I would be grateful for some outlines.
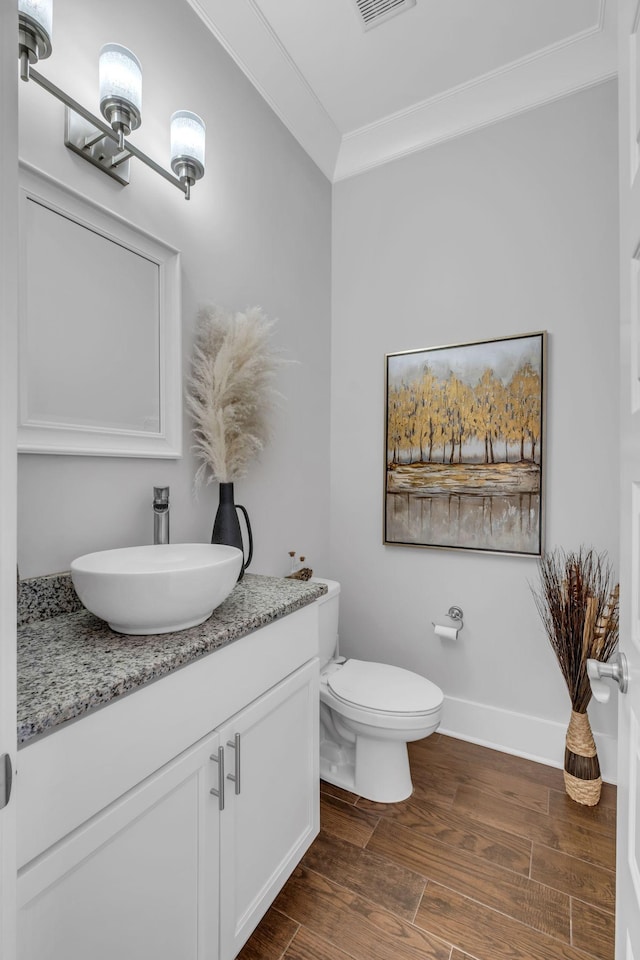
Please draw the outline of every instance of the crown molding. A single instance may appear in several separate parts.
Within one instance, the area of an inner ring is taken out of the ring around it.
[[[318,166],[328,179],[332,180],[341,141],[341,134],[262,14],[254,0],[186,0],[283,123]]]
[[[526,111],[617,76],[615,4],[612,0],[600,0],[599,16],[594,26],[519,60],[343,136],[263,16],[255,0],[188,0],[191,6],[320,169],[333,182],[353,177],[383,164]]]
[[[602,0],[598,23],[590,29],[443,93],[401,112],[348,134],[343,137],[333,179],[337,181],[357,175],[380,165],[548,103],[615,77],[617,69],[615,9],[613,2]]]

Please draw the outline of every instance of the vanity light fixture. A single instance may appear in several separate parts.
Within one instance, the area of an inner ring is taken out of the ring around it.
[[[19,52],[22,66],[21,73],[28,72],[28,65],[48,57],[52,50],[51,38],[52,28],[52,0],[19,0],[18,4],[19,16]]]
[[[204,175],[205,126],[201,118],[189,111],[177,111],[171,118],[171,174],[126,139],[142,122],[142,71],[140,63],[131,51],[118,43],[108,43],[102,47],[99,60],[99,80],[100,110],[107,123],[93,114],[32,67],[52,53],[52,0],[18,0],[20,77],[25,81],[33,80],[66,106],[65,144],[70,149],[124,185],[129,184],[129,159],[135,157],[182,191],[189,200],[192,185]]]
[[[182,110],[174,113],[171,118],[171,167],[176,176],[187,185],[187,199],[192,185],[204,175],[205,153],[205,125],[201,118],[193,112]]]
[[[124,149],[124,138],[141,125],[142,92],[142,71],[140,62],[130,50],[116,43],[108,43],[101,48],[99,60],[99,75],[100,109],[102,114],[118,135],[119,140],[118,145],[120,149]]]

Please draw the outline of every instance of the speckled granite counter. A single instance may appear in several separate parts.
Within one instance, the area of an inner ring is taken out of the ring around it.
[[[158,679],[206,654],[310,603],[326,592],[326,586],[317,583],[247,574],[228,597],[203,624],[180,632],[148,636],[121,635],[111,631],[107,624],[84,609],[25,624],[18,631],[18,744],[23,745],[33,738],[47,732],[151,681]]]

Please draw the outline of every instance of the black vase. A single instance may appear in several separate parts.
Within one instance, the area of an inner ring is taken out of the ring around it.
[[[219,504],[214,522],[211,542],[233,546],[239,548],[243,553],[243,563],[238,578],[238,582],[242,579],[244,572],[252,560],[253,548],[252,532],[249,517],[245,507],[234,502],[234,482],[219,483]],[[246,524],[249,544],[248,549],[248,558],[244,561],[244,548],[242,534],[237,510],[242,511]]]

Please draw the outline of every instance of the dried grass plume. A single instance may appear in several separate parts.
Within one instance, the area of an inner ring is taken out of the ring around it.
[[[272,353],[269,345],[274,325],[258,307],[248,308],[245,313],[234,313],[215,306],[209,306],[201,310],[198,320],[191,375],[188,383],[187,408],[193,418],[194,450],[202,461],[195,478],[198,485],[207,475],[207,481],[233,482],[246,476],[250,463],[263,449],[270,435],[270,416],[277,394],[273,386],[277,369],[283,361]]]

